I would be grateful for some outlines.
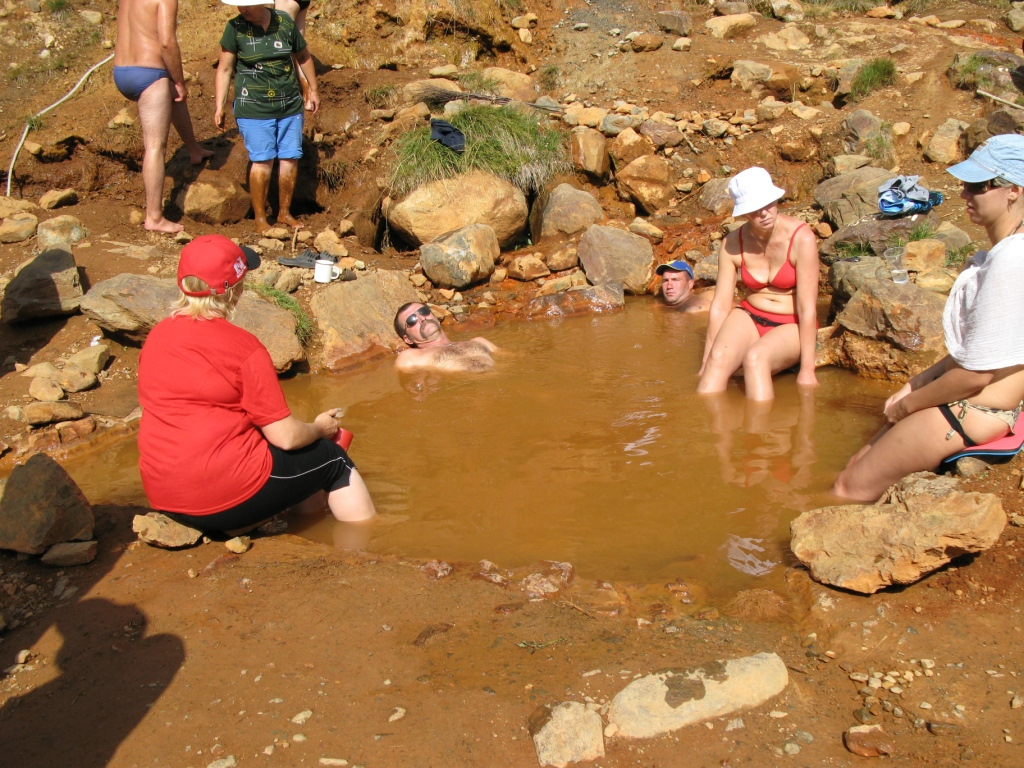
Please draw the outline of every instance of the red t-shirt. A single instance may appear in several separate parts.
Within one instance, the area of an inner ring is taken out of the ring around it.
[[[258,428],[291,415],[267,349],[255,336],[223,319],[205,320],[172,316],[157,324],[149,334],[141,352],[138,377],[139,400],[143,411],[138,439],[140,470],[145,491],[154,509],[196,515],[213,514],[230,508],[254,495],[268,479],[273,465],[268,443]]]

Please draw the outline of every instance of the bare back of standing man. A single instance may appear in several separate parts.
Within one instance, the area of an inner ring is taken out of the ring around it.
[[[142,171],[146,197],[145,229],[175,234],[183,229],[182,225],[169,221],[163,216],[163,194],[166,148],[170,125],[173,124],[188,151],[192,164],[199,164],[214,153],[199,145],[195,137],[187,103],[187,90],[176,33],[178,0],[120,0],[118,11],[118,31],[114,57],[114,80],[120,92],[127,98],[137,102],[144,144]]]

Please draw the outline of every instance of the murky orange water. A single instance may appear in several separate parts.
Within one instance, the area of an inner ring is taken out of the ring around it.
[[[679,578],[703,583],[711,593],[726,598],[742,587],[778,585],[787,562],[788,522],[802,511],[834,501],[826,493],[837,471],[881,423],[881,404],[893,385],[866,381],[840,370],[819,370],[820,387],[810,395],[798,394],[793,373],[777,378],[775,402],[768,406],[747,403],[737,384],[723,397],[711,400],[694,394],[707,318],[667,312],[650,299],[636,299],[622,312],[594,317],[509,323],[484,334],[503,349],[496,370],[482,374],[398,378],[389,359],[352,374],[308,376],[284,383],[295,414],[306,419],[333,405],[347,409],[342,423],[356,434],[351,452],[371,490],[382,518],[370,530],[366,549],[415,557],[470,561],[486,558],[508,568],[548,559],[572,561],[580,576],[647,583]],[[142,501],[132,444],[105,454],[102,477],[94,465],[68,467],[92,501]],[[299,522],[293,529],[324,543],[343,539],[347,527],[322,519]]]

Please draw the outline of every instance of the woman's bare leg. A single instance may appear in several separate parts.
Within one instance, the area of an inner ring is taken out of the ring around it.
[[[335,490],[328,494],[328,506],[335,519],[344,522],[361,522],[370,520],[376,516],[376,510],[365,483],[357,470],[353,469],[350,476],[350,482],[346,487]]]
[[[832,492],[838,496],[856,501],[871,502],[878,500],[886,489],[907,475],[917,471],[933,470],[947,457],[963,449],[965,443],[957,433],[949,440],[945,439],[950,427],[939,410],[933,407],[913,413],[892,426],[886,427],[867,445],[852,457],[833,485]]]
[[[763,401],[774,399],[773,375],[794,365],[800,359],[799,332],[797,324],[787,324],[772,329],[748,349],[743,359],[743,367],[746,395],[750,400]]]
[[[703,373],[697,387],[697,393],[705,394],[725,391],[729,378],[738,370],[748,349],[758,341],[758,332],[752,320],[743,310],[733,309],[723,323],[706,361]]]

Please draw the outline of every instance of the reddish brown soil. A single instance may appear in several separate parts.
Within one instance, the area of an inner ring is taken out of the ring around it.
[[[603,766],[855,765],[862,761],[843,748],[842,737],[864,702],[848,672],[924,670],[918,659],[935,660],[935,669],[890,698],[906,711],[902,717],[874,706],[894,746],[893,760],[905,765],[1022,765],[1023,715],[1009,704],[1022,689],[1019,528],[1008,527],[997,547],[906,588],[866,598],[821,588],[794,569],[786,596],[754,595],[730,609],[682,605],[665,584],[613,589],[580,583],[552,600],[530,602],[520,590],[475,579],[476,565],[457,565],[454,575],[434,582],[415,563],[339,553],[286,535],[259,539],[247,555],[228,555],[218,542],[180,553],[139,546],[131,533],[132,507],[99,507],[99,558],[90,566],[54,571],[32,560],[0,552],[1,669],[10,669],[23,649],[27,662],[0,678],[0,764],[15,766],[204,766],[233,754],[238,765],[317,765],[321,757],[367,766],[535,766],[528,724],[537,707],[566,699],[608,701],[633,675],[764,651],[779,652],[791,670],[791,684],[776,701],[743,715],[744,729],[726,732],[724,719],[649,741],[608,740]],[[395,54],[402,14],[388,4],[327,3],[310,22],[310,43],[319,60],[325,107],[312,126],[327,135],[322,157],[346,163],[344,187],[317,195],[323,210],[304,214],[313,233],[347,215],[360,221],[362,241],[353,254],[377,266],[410,266],[416,255],[373,251],[366,229],[388,161],[361,162],[381,130],[370,121],[366,92],[382,84],[401,84],[456,56],[470,39],[458,28]],[[714,76],[733,59],[750,57],[749,40],[721,41],[695,34],[694,52],[683,58],[670,50],[606,59],[590,55],[608,48],[607,27],[647,28],[654,6],[553,1],[533,10],[541,16],[535,47],[483,52],[482,65],[559,67],[556,97],[572,91],[602,104],[624,97],[673,112],[752,107],[751,99]],[[89,226],[92,246],[74,251],[87,286],[122,272],[173,271],[176,246],[129,223],[128,210],[142,201],[138,130],[111,131],[106,124],[124,105],[103,69],[67,107],[53,111],[29,138],[45,146],[80,136],[69,160],[46,164],[21,156],[12,194],[34,200],[49,189],[74,186],[84,199],[69,212]],[[901,171],[941,181],[941,170],[922,161],[915,138],[952,115],[970,120],[991,106],[947,85],[944,74],[956,46],[897,22],[871,22],[889,27],[864,44],[863,55],[881,54],[906,38],[913,44],[895,57],[904,71],[924,71],[923,80],[872,94],[861,105],[889,121],[907,120],[915,129],[896,149]],[[0,86],[0,153],[6,168],[27,116],[54,102],[105,52],[78,22],[51,23],[62,68],[40,65],[37,29],[21,5],[1,19],[16,70]],[[803,206],[836,142],[829,138],[844,113],[835,113],[809,162],[789,163],[777,154],[780,141],[818,145],[808,126],[793,118],[777,140],[764,132],[729,149],[711,144],[693,163],[715,175],[759,161],[784,178]],[[0,407],[23,401],[29,381],[14,374],[14,365],[55,359],[88,343],[100,330],[80,316],[4,329],[0,337]],[[182,7],[182,41],[197,135],[213,138],[212,101],[216,37],[228,14],[220,3]],[[94,412],[122,415],[131,406],[137,349],[116,345],[107,379],[97,391],[76,396]],[[1000,494],[1008,513],[1021,513],[1021,459],[965,485]],[[988,3],[936,3],[941,18],[997,17]],[[157,245],[164,257],[142,262],[116,254],[108,242]],[[0,273],[7,273],[33,253],[30,245],[0,246]],[[91,4],[107,16],[99,38],[113,35],[111,0]],[[0,438],[10,441],[25,427],[0,417]],[[954,196],[943,215],[971,231]],[[592,22],[586,34],[552,26],[561,19]],[[707,235],[687,227],[681,248],[698,247]],[[867,21],[843,15],[818,22],[831,27]],[[168,173],[179,180],[190,171],[177,155]],[[245,223],[222,229],[229,236],[254,237]],[[789,740],[801,748],[793,757],[779,752]],[[313,714],[303,726],[290,720],[306,709]],[[997,38],[1016,50],[1020,41],[1008,34]],[[680,213],[700,216],[692,198]],[[365,68],[328,68],[360,61]],[[689,7],[702,23],[704,7]]]

